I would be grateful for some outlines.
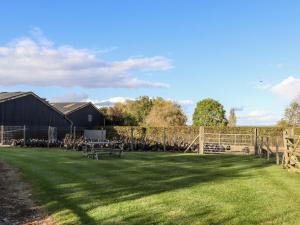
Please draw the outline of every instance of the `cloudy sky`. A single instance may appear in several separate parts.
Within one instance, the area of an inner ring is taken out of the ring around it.
[[[0,87],[2,91],[25,91],[30,90],[52,101],[92,101],[100,105],[107,105],[144,95],[152,97],[160,96],[179,102],[190,117],[197,101],[209,97],[219,100],[225,107],[227,111],[233,107],[237,109],[238,121],[239,125],[268,125],[273,124],[282,117],[283,111],[290,101],[298,97],[300,93],[300,18],[299,14],[300,2],[296,1],[267,0],[261,1],[159,1],[85,1],[80,3],[73,1],[53,1],[1,1],[0,13]]]

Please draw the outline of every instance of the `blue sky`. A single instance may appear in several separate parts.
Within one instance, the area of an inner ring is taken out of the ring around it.
[[[239,125],[270,125],[280,119],[287,104],[298,96],[300,88],[300,30],[299,1],[261,0],[257,1],[132,1],[2,1],[0,9],[0,85],[2,91],[31,90],[42,96],[55,101],[78,101],[91,100],[98,103],[133,98],[143,95],[159,96],[179,102],[190,116],[197,101],[209,97],[219,100],[228,112],[231,107],[237,108],[238,121]]]

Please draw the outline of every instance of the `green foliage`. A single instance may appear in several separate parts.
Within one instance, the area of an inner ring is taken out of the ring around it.
[[[174,103],[175,102],[165,100],[160,98],[154,100],[153,106],[149,114],[145,119],[145,120],[144,124],[148,126],[159,127],[180,126],[182,126],[186,124],[187,118],[186,116],[179,105]]]
[[[153,100],[152,100],[147,96],[142,96],[135,100],[128,100],[124,105],[124,114],[131,119],[129,120],[131,123],[127,125],[142,125],[147,115],[148,115],[152,108],[153,104]]]
[[[126,153],[122,159],[108,157],[97,161],[84,158],[81,153],[72,151],[36,149],[2,149],[0,151],[0,159],[15,167],[21,173],[24,180],[28,182],[33,190],[33,196],[47,211],[57,224],[88,224],[92,225],[101,224],[220,224],[228,225],[247,224],[300,224],[300,218],[296,215],[300,210],[300,181],[299,176],[289,174],[278,166],[265,160],[248,156],[208,155],[201,156],[190,154],[162,153]]]
[[[193,115],[193,124],[197,126],[224,126],[228,123],[225,117],[225,111],[223,105],[218,102],[218,101],[211,99],[207,98],[209,99],[205,99],[198,102]]]
[[[150,126],[173,126],[184,125],[187,119],[180,106],[171,101],[165,100],[159,97],[155,99],[151,99],[147,96],[142,96],[135,100],[128,100],[124,103],[118,103],[111,107],[101,109],[105,116],[107,121],[107,125],[114,125],[137,126],[145,125]]]

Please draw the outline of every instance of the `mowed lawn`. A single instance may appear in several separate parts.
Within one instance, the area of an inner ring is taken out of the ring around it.
[[[58,224],[300,224],[300,174],[290,174],[280,167],[259,158],[244,156],[209,155],[201,156],[191,154],[142,152],[132,153],[126,153],[121,159],[108,157],[99,161],[86,159],[78,152],[69,152],[61,150],[29,149],[0,149],[0,160],[4,161],[18,169],[25,179],[33,188],[34,196],[41,204],[45,206]]]

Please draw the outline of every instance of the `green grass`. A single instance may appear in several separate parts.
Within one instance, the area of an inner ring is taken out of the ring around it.
[[[106,158],[98,161],[85,159],[79,152],[69,152],[58,150],[26,149],[27,150],[0,149],[0,160],[6,161],[20,171],[26,181],[32,185],[34,192],[34,197],[40,201],[59,224],[300,224],[300,176],[296,174],[291,174],[277,166],[264,160],[246,156],[235,156],[215,155],[199,156],[191,154],[159,153],[126,153],[122,159]]]

